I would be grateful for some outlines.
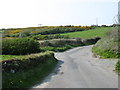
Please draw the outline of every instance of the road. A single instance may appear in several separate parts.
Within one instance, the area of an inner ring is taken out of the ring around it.
[[[92,45],[88,46],[79,47],[60,53],[55,53],[55,57],[59,60],[57,65],[56,67],[50,75],[46,77],[44,81],[42,83],[35,86],[32,88],[118,88],[118,77],[113,70],[114,66],[113,64],[114,64],[118,61],[114,60],[107,60],[107,61],[103,59],[98,59],[94,57],[93,56],[91,51]],[[105,63],[100,63],[103,62]]]

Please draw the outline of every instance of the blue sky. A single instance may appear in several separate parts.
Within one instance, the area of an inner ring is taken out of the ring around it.
[[[61,25],[89,25],[96,24],[96,17],[98,20],[98,24],[100,25],[104,24],[109,25],[114,23],[114,17],[117,15],[118,11],[118,5],[117,5],[119,0],[0,0],[1,5],[0,6],[1,15],[0,16],[0,28],[6,28],[27,27],[38,26],[38,24],[43,24],[43,26],[52,25],[52,26]]]

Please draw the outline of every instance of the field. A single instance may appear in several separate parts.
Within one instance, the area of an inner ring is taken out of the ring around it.
[[[86,31],[79,31],[77,32],[65,33],[61,35],[67,35],[71,38],[79,37],[84,39],[96,37],[104,37],[108,31],[112,29],[112,27],[95,27],[97,28]]]

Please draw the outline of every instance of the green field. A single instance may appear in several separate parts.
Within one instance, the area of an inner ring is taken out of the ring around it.
[[[95,27],[97,28],[85,31],[81,31],[68,33],[60,34],[63,35],[69,35],[70,39],[71,38],[79,37],[84,39],[96,37],[104,37],[107,32],[113,28],[111,27]]]

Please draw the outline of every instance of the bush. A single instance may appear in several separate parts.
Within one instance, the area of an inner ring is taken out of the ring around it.
[[[39,51],[39,42],[36,41],[32,39],[25,38],[21,38],[19,39],[3,39],[2,44],[2,54],[17,55],[22,55],[26,54],[35,53]]]
[[[25,30],[21,32],[23,33],[22,34],[27,36],[31,35],[30,31],[31,33],[31,30]]]
[[[120,74],[120,61],[118,61],[115,66],[115,70],[119,73],[117,74]]]

